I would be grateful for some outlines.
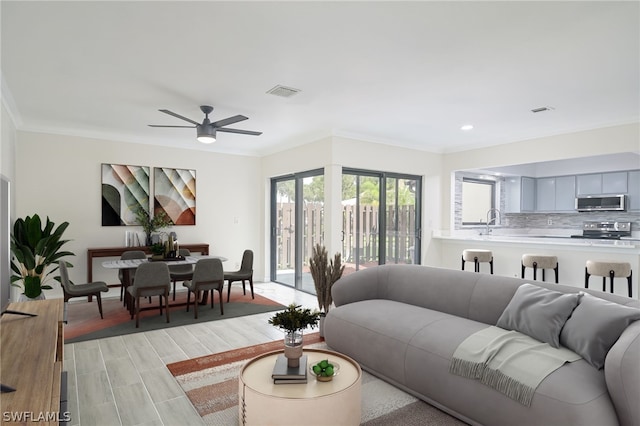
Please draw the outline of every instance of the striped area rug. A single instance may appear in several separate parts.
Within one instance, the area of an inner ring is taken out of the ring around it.
[[[267,343],[178,362],[166,366],[174,376],[206,424],[220,426],[238,426],[238,373],[247,360],[266,352],[280,349],[283,343],[279,340]],[[362,426],[409,426],[413,425],[456,426],[465,424],[424,402],[363,371],[362,384]],[[328,348],[317,332],[304,336],[304,346],[312,348]]]

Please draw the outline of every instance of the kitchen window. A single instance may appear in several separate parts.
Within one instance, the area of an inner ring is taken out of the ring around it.
[[[492,211],[495,207],[496,181],[490,180],[470,178],[465,177],[462,181],[462,225],[484,225],[488,219],[490,221],[493,217],[487,218],[487,212]]]

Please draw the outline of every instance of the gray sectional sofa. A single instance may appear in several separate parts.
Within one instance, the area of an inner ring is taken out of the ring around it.
[[[520,286],[528,282],[552,290],[572,294],[582,291],[593,294],[610,307],[640,312],[639,301],[604,293],[550,283],[535,282],[493,275],[413,265],[385,265],[366,269],[341,278],[331,289],[335,306],[329,311],[324,323],[324,336],[328,346],[355,359],[367,371],[470,424],[495,425],[640,425],[640,321],[626,321],[619,331],[612,330],[611,324],[605,324],[611,316],[604,308],[598,312],[586,312],[582,318],[575,313],[574,326],[587,333],[601,333],[592,338],[605,337],[615,343],[606,354],[604,369],[598,369],[583,359],[565,364],[545,378],[537,388],[528,407],[481,383],[449,372],[452,355],[460,343],[475,332],[496,324]]]

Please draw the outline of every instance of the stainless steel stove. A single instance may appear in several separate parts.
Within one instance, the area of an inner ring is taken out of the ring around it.
[[[605,222],[587,221],[583,223],[583,233],[580,235],[572,235],[571,238],[600,239],[611,239],[615,240],[624,237],[631,237],[631,222]]]

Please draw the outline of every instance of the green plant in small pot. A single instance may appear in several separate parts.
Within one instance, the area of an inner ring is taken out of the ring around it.
[[[164,211],[161,211],[151,217],[149,212],[140,205],[135,209],[136,221],[142,228],[145,233],[145,245],[151,247],[152,243],[151,235],[155,232],[163,228],[173,225],[172,221]]]
[[[11,250],[13,255],[11,266],[12,271],[11,284],[17,287],[22,287],[24,298],[31,299],[44,299],[43,289],[53,289],[47,282],[51,279],[60,280],[59,276],[52,278],[53,273],[58,269],[58,263],[64,256],[75,256],[71,251],[62,251],[62,246],[70,240],[63,240],[62,235],[70,223],[64,222],[54,229],[55,225],[48,217],[43,229],[40,217],[36,214],[15,221],[11,238]]]
[[[302,355],[302,348],[303,332],[307,327],[314,328],[317,324],[320,313],[316,310],[313,311],[307,307],[303,309],[300,305],[290,304],[285,310],[277,313],[267,321],[268,323],[283,330],[285,334],[284,342],[285,346],[284,352],[288,362],[288,367],[298,367],[300,358]]]
[[[155,243],[150,246],[150,250],[152,254],[152,259],[157,260],[159,260],[164,259],[165,251],[165,245],[161,243]]]

